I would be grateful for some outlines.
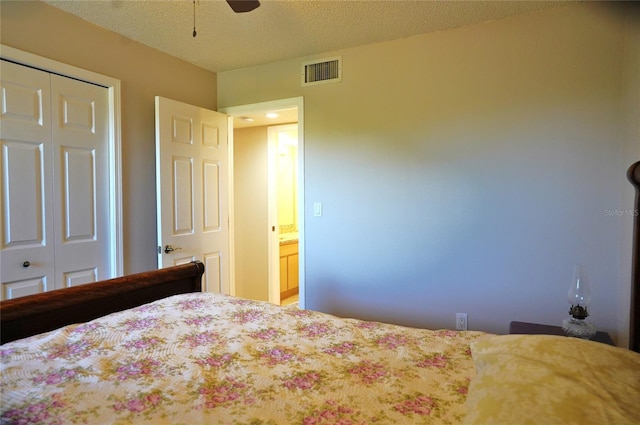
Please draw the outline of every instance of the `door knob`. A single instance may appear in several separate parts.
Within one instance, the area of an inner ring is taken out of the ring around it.
[[[29,261],[25,261],[22,263],[22,267],[26,268],[30,267],[30,263]]]
[[[174,247],[170,245],[166,244],[164,248],[164,252],[168,254],[174,251],[182,249],[181,247]]]

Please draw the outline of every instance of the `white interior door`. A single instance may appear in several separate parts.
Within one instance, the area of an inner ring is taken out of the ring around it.
[[[156,168],[157,192],[158,264],[160,268],[176,265],[199,259],[205,264],[205,273],[203,281],[203,291],[230,293],[229,274],[229,195],[228,120],[224,114],[156,96]]]
[[[92,282],[111,277],[109,226],[108,134],[109,130],[108,89],[2,60],[0,137],[2,141],[2,201],[1,298],[5,299]]]
[[[55,265],[56,279],[64,288],[92,282],[110,277],[109,216],[108,129],[108,92],[106,88],[51,74],[53,164]]]
[[[51,178],[53,172],[50,97],[50,77],[48,73],[2,61],[0,87],[0,137],[2,145],[2,170],[0,177],[2,192],[2,239],[1,260],[2,300],[55,289],[52,193]]]

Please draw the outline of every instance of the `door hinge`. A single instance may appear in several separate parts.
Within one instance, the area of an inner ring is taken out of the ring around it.
[[[157,249],[157,253],[160,254],[162,253],[162,249],[161,246],[158,246]]]

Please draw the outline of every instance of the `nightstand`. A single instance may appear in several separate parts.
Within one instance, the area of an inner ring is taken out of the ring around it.
[[[512,334],[539,334],[554,335],[567,336],[560,326],[555,326],[515,321],[510,322],[509,333]],[[615,344],[607,332],[598,331],[595,336],[592,337],[591,340],[615,346]]]

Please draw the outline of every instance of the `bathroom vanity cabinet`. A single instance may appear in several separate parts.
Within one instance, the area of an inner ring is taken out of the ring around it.
[[[299,276],[298,269],[298,242],[296,241],[280,245],[280,285],[281,299],[283,299],[294,295],[298,293]]]

